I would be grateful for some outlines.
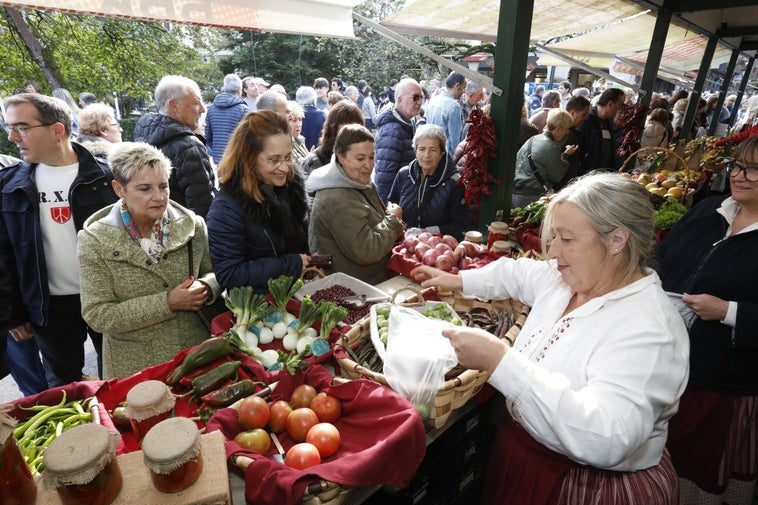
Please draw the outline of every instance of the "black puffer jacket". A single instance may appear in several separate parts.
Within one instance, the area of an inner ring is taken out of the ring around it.
[[[219,196],[214,200],[207,218],[210,252],[217,280],[225,288],[252,285],[256,292],[268,293],[267,281],[283,274],[299,278],[303,267],[300,254],[308,252],[307,235],[308,208],[302,179],[298,173],[292,183],[280,188],[261,186],[265,199],[263,203],[258,203],[227,184],[222,186]]]
[[[171,160],[173,168],[169,182],[171,199],[179,204],[192,210],[202,217],[206,216],[216,192],[215,185],[215,176],[203,137],[195,133],[188,127],[169,117],[162,114],[151,113],[140,118],[136,126],[134,134],[135,140],[139,142],[146,142],[158,148]]]
[[[412,145],[412,141],[414,134],[414,125],[406,119],[393,107],[386,110],[376,117],[374,123],[377,129],[375,145],[376,153],[375,157],[374,178],[378,193],[383,202],[387,202],[389,193],[398,171],[403,167],[409,164],[415,157],[415,152]]]
[[[446,154],[440,161],[434,173],[422,180],[420,167],[417,160],[413,160],[410,165],[400,169],[389,194],[389,200],[399,204],[403,211],[403,219],[409,226],[424,228],[431,232],[451,235],[461,241],[468,226],[468,207],[464,198],[464,187],[458,184],[460,175],[455,164],[450,156]]]

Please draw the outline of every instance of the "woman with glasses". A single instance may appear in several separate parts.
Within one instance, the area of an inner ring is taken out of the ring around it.
[[[303,107],[297,101],[288,101],[287,106],[288,122],[292,138],[292,156],[296,167],[300,169],[302,162],[309,154],[305,143],[305,139],[301,134],[303,125],[304,113]]]
[[[266,293],[268,280],[284,274],[298,278],[310,262],[307,239],[307,205],[302,178],[294,166],[292,155],[292,136],[287,119],[274,111],[262,110],[247,115],[233,132],[218,170],[221,191],[212,202],[207,218],[210,252],[217,278],[223,287],[251,286],[259,293]]]
[[[690,349],[690,373],[688,387],[681,400],[679,412],[671,421],[668,445],[682,484],[682,503],[750,503],[756,478],[758,419],[758,300],[758,262],[755,255],[758,248],[758,135],[739,144],[735,159],[727,167],[732,196],[714,196],[699,203],[678,223],[658,249],[658,263],[664,289],[681,297],[682,310],[689,325]]]
[[[374,136],[364,125],[348,124],[339,129],[334,145],[334,155],[330,163],[312,172],[308,180],[307,190],[316,194],[313,201],[309,232],[309,243],[312,251],[333,255],[333,270],[345,273],[371,284],[376,284],[386,279],[386,264],[396,241],[403,234],[402,209],[395,203],[383,204],[371,179],[374,167]]]
[[[103,103],[93,103],[82,109],[79,115],[79,130],[78,141],[96,157],[107,157],[108,152],[114,143],[122,142],[122,128],[115,118],[113,108]]]

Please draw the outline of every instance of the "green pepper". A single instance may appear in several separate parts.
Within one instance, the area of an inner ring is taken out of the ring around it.
[[[176,385],[183,376],[200,367],[221,358],[228,356],[232,351],[231,345],[225,337],[214,337],[204,341],[193,348],[185,357],[181,364],[167,375],[166,382],[169,385]]]
[[[264,385],[260,382],[254,382],[248,379],[244,379],[234,383],[230,384],[202,396],[201,399],[205,404],[214,407],[225,407],[241,399],[253,394],[255,389],[256,385]]]
[[[227,380],[235,375],[241,363],[240,361],[230,361],[224,363],[204,374],[196,378],[192,382],[192,387],[189,392],[184,396],[194,395],[192,396],[202,396],[212,391],[217,388]]]

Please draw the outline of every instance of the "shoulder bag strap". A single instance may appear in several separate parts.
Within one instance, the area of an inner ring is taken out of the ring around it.
[[[191,238],[188,242],[187,246],[188,250],[188,259],[189,271],[188,276],[191,277],[194,275],[194,261],[192,245],[192,241]]]
[[[535,136],[531,136],[527,142],[527,158],[535,177],[540,185],[546,193],[550,192],[551,188],[547,184],[538,171],[533,161],[532,156],[532,143]]]

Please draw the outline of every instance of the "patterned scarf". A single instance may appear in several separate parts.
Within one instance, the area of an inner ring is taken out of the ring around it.
[[[164,212],[161,218],[156,220],[153,226],[150,237],[146,238],[141,237],[139,230],[133,220],[124,200],[121,200],[121,205],[120,210],[123,223],[126,230],[129,234],[153,261],[159,262],[161,258],[166,244],[168,240],[170,219],[168,215],[168,207]]]

